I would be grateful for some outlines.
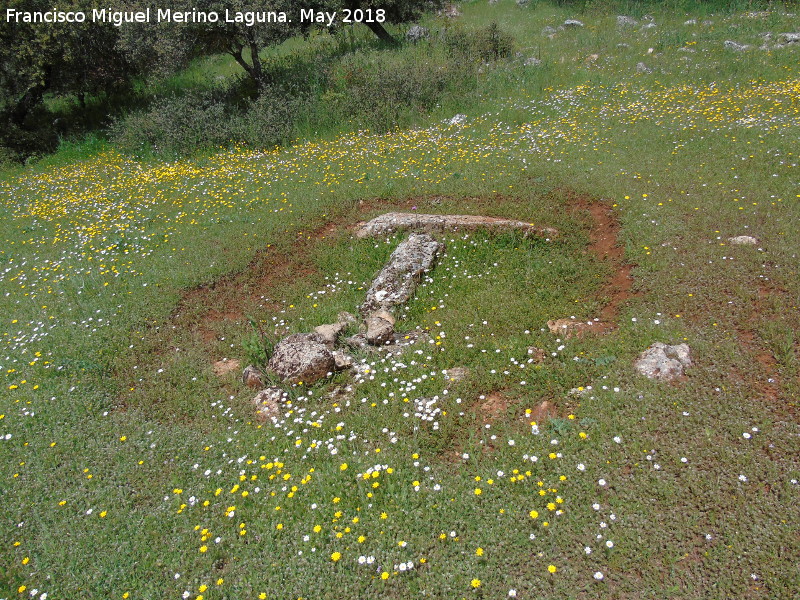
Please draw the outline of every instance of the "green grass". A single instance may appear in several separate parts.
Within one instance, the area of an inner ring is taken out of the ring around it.
[[[171,162],[125,158],[108,145],[65,150],[42,162],[4,173],[0,185],[0,362],[4,376],[0,416],[0,597],[97,598],[258,598],[471,597],[570,598],[574,597],[793,598],[798,588],[798,387],[797,380],[798,276],[798,49],[729,53],[721,46],[726,38],[757,45],[759,33],[791,31],[794,21],[776,10],[762,16],[696,13],[714,25],[683,26],[692,15],[652,10],[658,28],[645,32],[616,30],[615,13],[592,9],[580,14],[541,3],[524,8],[502,3],[464,3],[463,27],[478,27],[495,17],[543,67],[523,67],[521,60],[487,69],[474,96],[448,98],[409,128],[380,133],[332,132],[275,152],[235,149]],[[305,330],[357,308],[368,285],[401,237],[357,241],[346,226],[394,207],[425,212],[492,214],[556,226],[563,234],[550,242],[507,235],[445,234],[446,252],[398,319],[398,328],[427,334],[400,357],[358,355],[363,375],[292,388],[279,426],[258,423],[237,372],[220,379],[210,371],[215,360],[244,358],[249,315],[275,336]],[[587,252],[593,221],[574,207],[576,194],[611,205],[639,295],[622,304],[612,333],[560,341],[547,331],[547,319],[595,317],[606,303],[612,266]],[[690,344],[695,364],[680,384],[653,383],[631,371],[635,356],[654,341]],[[527,412],[547,399],[560,414],[533,435]],[[542,38],[540,30],[577,14],[587,27]],[[414,416],[417,403],[436,396],[438,426]],[[471,369],[467,380],[448,383],[441,371],[458,365]],[[352,398],[325,399],[329,386],[352,383]],[[727,238],[745,233],[760,238],[756,247],[729,245]],[[549,354],[541,364],[527,363],[532,344]],[[463,126],[444,123],[458,111],[468,115]],[[645,62],[655,73],[637,75],[636,63]],[[492,391],[505,400],[486,406]]]

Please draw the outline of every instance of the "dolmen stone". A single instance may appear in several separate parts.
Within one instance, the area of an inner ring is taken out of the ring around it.
[[[531,234],[548,237],[554,237],[558,235],[558,230],[548,227],[539,227],[530,222],[493,217],[470,215],[445,215],[391,212],[377,217],[366,223],[359,224],[355,232],[356,237],[361,238],[372,237],[400,231],[424,232],[428,233],[455,230],[468,230],[485,229],[499,231],[518,230],[527,235]]]
[[[331,350],[320,335],[314,333],[308,334],[301,333],[287,336],[276,345],[272,356],[269,361],[269,368],[277,374],[283,382],[294,383],[312,384],[334,372],[336,367],[335,360]]]
[[[664,381],[672,381],[683,376],[685,369],[692,365],[689,346],[687,344],[669,345],[659,342],[655,342],[637,358],[633,367],[641,374],[649,378]]]
[[[365,301],[360,308],[361,313],[366,315],[378,310],[385,310],[390,311],[392,307],[405,303],[411,298],[423,273],[432,269],[438,256],[443,249],[443,245],[427,234],[412,233],[408,238],[399,244],[382,270],[375,279],[367,292]]]

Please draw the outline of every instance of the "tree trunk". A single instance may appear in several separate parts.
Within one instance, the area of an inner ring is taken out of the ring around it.
[[[23,97],[17,102],[12,110],[10,115],[13,122],[18,125],[22,125],[28,114],[40,103],[47,88],[46,83],[38,83],[27,90]]]
[[[381,23],[373,21],[365,23],[378,38],[390,45],[395,46],[399,44],[397,40],[385,29]]]

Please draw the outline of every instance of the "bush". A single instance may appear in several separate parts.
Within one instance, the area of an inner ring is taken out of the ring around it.
[[[512,57],[514,49],[514,40],[511,35],[501,30],[496,22],[492,22],[488,26],[472,31],[466,31],[461,28],[454,28],[448,31],[445,37],[446,44],[456,58],[484,62],[490,62]]]

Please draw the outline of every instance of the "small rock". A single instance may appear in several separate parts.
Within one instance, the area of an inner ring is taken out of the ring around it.
[[[324,324],[314,328],[314,332],[319,336],[321,340],[328,348],[333,349],[335,346],[338,336],[343,332],[346,327],[343,323],[338,322],[334,324]]]
[[[656,24],[654,22],[650,22],[645,24],[640,27],[640,31],[644,31],[655,28]]]
[[[756,245],[760,242],[757,238],[750,236],[742,235],[728,238],[728,240],[731,244],[738,245]]]
[[[469,373],[469,369],[462,367],[454,367],[445,371],[445,376],[449,382],[458,382],[463,380],[467,377]]]
[[[671,381],[684,376],[684,369],[692,365],[689,346],[687,344],[669,345],[660,342],[656,342],[643,352],[634,363],[634,368],[641,374],[651,379],[656,379],[664,381]]]
[[[541,60],[535,57],[529,57],[524,61],[524,65],[527,66],[539,66],[543,63],[542,62]]]
[[[461,125],[467,122],[467,116],[464,114],[458,114],[448,120],[448,124],[452,126],[455,125]]]
[[[249,387],[257,389],[264,387],[264,375],[258,368],[252,365],[248,365],[242,372],[242,382]]]
[[[634,26],[638,25],[638,21],[630,16],[623,15],[619,15],[616,17],[617,27],[625,27]]]
[[[238,360],[233,359],[229,360],[228,358],[213,363],[212,368],[213,373],[218,377],[222,377],[231,372],[237,371],[241,368]]]
[[[406,32],[406,39],[411,42],[415,43],[430,37],[430,34],[428,29],[419,25],[414,25]]]
[[[626,48],[630,48],[630,44],[624,43],[618,43],[616,47],[621,48],[625,49]]]
[[[294,334],[282,340],[276,345],[272,356],[269,362],[269,367],[284,381],[292,383],[302,382],[309,385],[325,377],[335,370],[335,362],[331,352],[318,334]]]
[[[364,333],[359,333],[344,339],[346,345],[355,350],[369,350],[370,348],[369,344],[367,343],[366,338]]]
[[[350,354],[343,350],[337,350],[333,352],[333,356],[335,363],[335,367],[337,371],[345,370],[353,366],[354,360]]]
[[[253,403],[256,408],[256,418],[261,421],[265,421],[277,418],[280,414],[280,404],[285,394],[281,388],[273,386],[262,390],[253,398]]]
[[[638,73],[645,74],[649,74],[653,72],[644,62],[639,62],[636,66],[636,72]]]
[[[727,40],[724,42],[724,46],[726,49],[738,52],[742,52],[748,50],[752,48],[752,46],[747,44],[741,44],[731,40]]]
[[[778,35],[777,40],[779,44],[785,44],[783,45],[792,44],[800,44],[800,32],[795,33],[783,33]]]
[[[523,6],[528,4],[529,2],[529,0],[516,0],[516,4],[519,6]]]
[[[689,26],[697,25],[697,20],[695,19],[690,19],[684,22],[684,25]]]
[[[393,323],[379,316],[376,313],[366,319],[367,330],[365,336],[366,342],[373,346],[383,345],[391,339],[394,332]]]
[[[555,35],[558,31],[557,29],[550,26],[545,26],[542,30],[541,34],[544,36],[551,36]]]
[[[527,350],[527,354],[538,364],[545,361],[547,355],[544,349],[534,346],[530,346]]]
[[[356,316],[350,313],[345,311],[340,311],[337,316],[337,322],[345,326],[353,324],[357,324],[358,320]]]
[[[584,23],[578,20],[574,19],[568,19],[564,21],[563,26],[567,28],[574,27],[584,27]]]
[[[715,23],[711,20],[703,20],[701,24],[704,26],[711,26]]]

